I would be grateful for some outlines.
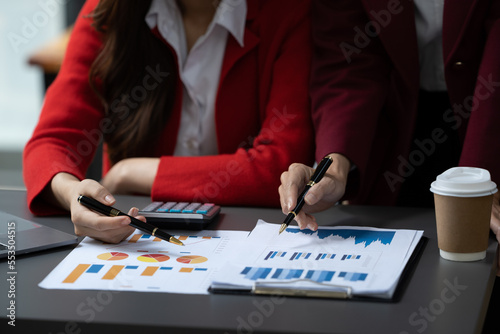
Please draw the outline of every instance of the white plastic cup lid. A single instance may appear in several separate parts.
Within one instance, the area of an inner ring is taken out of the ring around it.
[[[430,190],[434,193],[445,196],[464,197],[479,197],[491,195],[497,192],[497,188],[495,183],[491,181],[490,173],[485,169],[470,167],[453,167],[437,176],[436,180],[432,182]]]

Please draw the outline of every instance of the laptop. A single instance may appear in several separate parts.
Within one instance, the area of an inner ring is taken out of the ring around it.
[[[79,241],[77,237],[46,226],[41,225],[4,212],[0,211],[0,259],[5,258],[10,255],[16,255],[39,251],[57,247],[75,244]]]

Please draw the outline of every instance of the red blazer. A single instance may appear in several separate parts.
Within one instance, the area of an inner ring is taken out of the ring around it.
[[[173,157],[180,120],[182,93],[179,79],[173,114],[159,141],[155,143],[156,154],[161,160],[152,191],[152,200],[207,201],[225,205],[279,206],[278,188],[281,174],[293,162],[313,163],[314,139],[308,92],[311,51],[309,1],[284,2],[277,0],[250,0],[248,6],[243,49],[230,34],[225,52],[216,102],[216,130],[219,155],[196,157]],[[24,151],[24,175],[30,209],[37,214],[55,213],[53,209],[48,209],[38,196],[57,172],[68,172],[83,180],[103,129],[110,126],[104,117],[102,106],[88,84],[89,69],[101,46],[99,35],[91,26],[91,19],[85,17],[96,7],[97,0],[88,0],[76,23],[60,73],[48,91],[38,124]],[[105,170],[110,168],[105,156]]]
[[[346,195],[353,203],[394,205],[402,182],[411,164],[409,151],[416,117],[419,88],[419,67],[413,1],[364,0],[360,1],[344,0],[318,0],[312,2],[314,55],[313,62],[311,91],[313,107],[313,119],[316,130],[317,159],[331,152],[343,153],[357,168],[351,174]],[[443,29],[443,47],[446,82],[453,109],[444,113],[445,121],[460,123],[459,131],[463,145],[459,165],[481,167],[489,170],[494,181],[500,182],[500,1],[472,0],[471,1],[445,1]]]

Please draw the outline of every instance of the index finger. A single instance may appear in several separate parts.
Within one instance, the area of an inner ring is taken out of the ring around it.
[[[288,213],[296,205],[299,194],[299,190],[303,189],[309,178],[311,173],[310,168],[304,165],[300,164],[292,164],[287,171],[283,172],[280,179],[281,180],[281,184],[279,188],[280,200],[281,205],[283,213]]]

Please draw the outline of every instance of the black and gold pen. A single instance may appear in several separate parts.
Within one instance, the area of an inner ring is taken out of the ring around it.
[[[305,202],[305,197],[307,193],[312,186],[320,181],[323,177],[331,164],[333,160],[330,156],[325,156],[321,161],[315,170],[315,171],[307,184],[305,188],[299,196],[297,200],[297,203],[294,209],[290,211],[282,224],[280,228],[279,233],[280,234],[284,231],[300,211]]]
[[[82,195],[78,196],[78,202],[88,208],[94,211],[110,217],[119,216],[126,216],[130,218],[131,222],[129,225],[143,232],[174,244],[184,246],[182,242],[171,235],[161,230],[157,227],[137,219],[114,208],[103,204],[92,198]]]

